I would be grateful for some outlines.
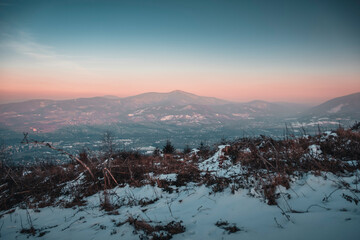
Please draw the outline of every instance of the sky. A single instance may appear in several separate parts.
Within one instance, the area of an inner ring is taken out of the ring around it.
[[[351,0],[301,1],[264,1],[168,0],[164,1],[148,0],[115,1],[105,0],[43,0],[0,0],[0,103],[37,98],[62,99],[108,95],[124,97],[147,92],[168,92],[174,90],[181,90],[204,96],[211,96],[239,102],[255,100],[319,103],[332,98],[360,91],[360,2]]]

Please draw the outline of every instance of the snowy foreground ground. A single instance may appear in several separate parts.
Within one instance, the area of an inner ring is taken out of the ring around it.
[[[229,187],[223,191],[214,193],[211,187],[190,183],[186,186],[179,187],[171,186],[174,190],[171,194],[156,186],[147,185],[137,188],[127,186],[110,190],[110,200],[123,203],[121,208],[117,209],[118,214],[110,214],[99,208],[103,193],[99,193],[87,198],[87,202],[85,206],[71,208],[49,207],[41,208],[37,210],[16,208],[15,211],[9,213],[1,212],[0,225],[0,239],[7,239],[123,239],[148,239],[142,230],[137,230],[126,221],[129,217],[144,220],[150,224],[167,223],[174,221],[179,222],[186,228],[185,232],[173,235],[173,239],[328,239],[360,239],[360,204],[346,200],[343,196],[352,196],[352,199],[358,198],[360,194],[350,189],[358,189],[358,173],[350,177],[340,177],[330,173],[322,173],[318,176],[309,173],[293,179],[290,190],[282,187],[276,188],[280,196],[277,200],[278,205],[268,205],[263,198],[255,189],[239,189],[232,193]],[[204,170],[213,169],[212,174],[229,177],[240,168],[235,166],[225,171],[217,167],[221,153],[221,148],[214,156],[199,167]],[[30,228],[31,223],[39,230],[35,236],[19,232],[24,228]],[[172,180],[176,178],[176,174],[167,174],[153,177]],[[236,226],[238,231],[232,233],[228,227]],[[81,184],[81,180],[68,184]],[[150,204],[138,204],[145,201]]]

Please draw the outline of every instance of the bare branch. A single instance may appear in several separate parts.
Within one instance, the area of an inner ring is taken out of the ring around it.
[[[86,168],[88,172],[89,172],[93,179],[95,179],[95,177],[89,167],[82,161],[77,157],[65,151],[65,150],[53,147],[50,143],[46,143],[43,141],[39,141],[31,139],[30,138],[30,142],[28,138],[28,133],[22,133],[24,134],[24,138],[21,143],[26,144],[32,144],[45,146],[50,148],[63,154],[65,154],[69,156],[70,158],[75,160],[79,163],[85,168]]]

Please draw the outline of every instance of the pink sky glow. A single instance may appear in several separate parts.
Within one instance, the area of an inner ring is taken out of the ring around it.
[[[203,96],[210,96],[228,100],[242,102],[254,100],[299,102],[317,104],[332,98],[360,91],[360,85],[359,76],[355,74],[332,75],[318,74],[273,74],[269,75],[261,74],[181,74],[174,75],[168,74],[161,74],[150,76],[145,76],[141,74],[131,74],[115,76],[108,76],[72,74],[64,74],[58,75],[49,73],[34,74],[6,72],[2,71],[0,75],[0,103],[42,98],[49,99],[64,99],[110,95],[124,97],[147,92],[169,92],[177,89]]]

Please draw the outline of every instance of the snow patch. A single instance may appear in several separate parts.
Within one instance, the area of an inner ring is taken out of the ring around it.
[[[172,120],[174,117],[174,115],[168,115],[163,117],[159,120],[161,121],[165,121]]]
[[[345,106],[345,104],[340,104],[337,106],[332,108],[328,111],[326,112],[331,113],[336,113],[340,111],[343,106]]]
[[[309,153],[312,157],[319,158],[322,153],[322,152],[319,145],[314,144],[312,145],[311,145],[308,147],[309,151]]]
[[[162,174],[158,176],[158,179],[162,180],[175,181],[176,181],[177,177],[177,174],[173,173],[174,174]]]

